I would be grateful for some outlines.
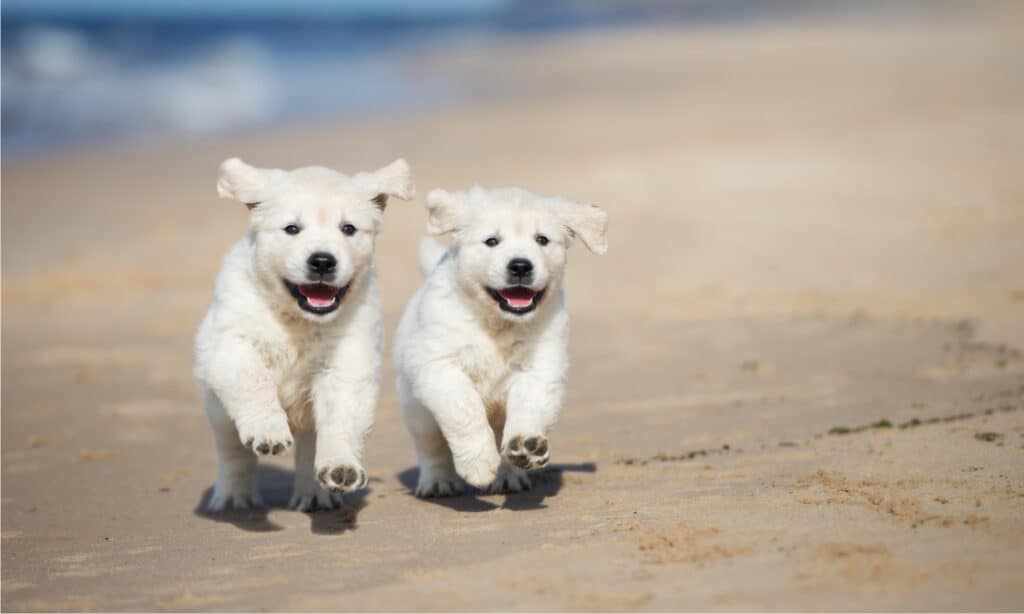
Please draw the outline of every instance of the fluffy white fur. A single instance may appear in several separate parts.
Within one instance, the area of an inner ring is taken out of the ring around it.
[[[197,333],[195,348],[195,370],[215,436],[220,468],[208,509],[243,508],[262,503],[256,489],[255,473],[258,456],[281,453],[295,443],[296,474],[292,508],[335,507],[339,494],[365,486],[367,478],[361,462],[363,440],[372,423],[378,396],[381,358],[381,317],[372,254],[388,196],[410,199],[414,192],[408,165],[401,159],[375,172],[347,176],[319,166],[290,171],[257,169],[233,157],[222,164],[217,186],[220,196],[243,202],[252,210],[248,234],[228,252],[216,281],[213,302]],[[315,313],[304,307],[299,285],[324,281],[336,294],[332,304]],[[315,253],[332,255],[336,264],[329,274],[313,272],[309,258]]]
[[[403,416],[415,443],[420,470],[416,493],[421,496],[448,496],[461,491],[457,475],[475,487],[494,492],[515,492],[531,486],[525,470],[545,465],[550,455],[546,434],[560,410],[568,369],[568,316],[562,283],[567,249],[575,237],[597,254],[606,252],[606,213],[595,206],[578,204],[559,198],[543,198],[518,188],[488,190],[476,186],[468,192],[433,191],[427,196],[428,230],[433,235],[453,235],[447,250],[429,237],[422,242],[419,263],[427,279],[406,308],[396,336],[395,357]],[[528,313],[509,313],[492,291],[513,286],[525,287],[529,292],[544,291]],[[531,262],[534,270],[526,283],[510,283],[509,264],[515,258]]]

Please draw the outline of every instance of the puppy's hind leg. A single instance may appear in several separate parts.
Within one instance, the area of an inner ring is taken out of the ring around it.
[[[340,495],[335,495],[321,488],[317,481],[315,469],[316,435],[315,430],[309,429],[298,434],[295,443],[295,475],[293,493],[289,503],[291,509],[307,512],[319,509],[329,510],[338,507],[340,503]]]
[[[235,425],[216,396],[212,392],[206,391],[204,401],[205,409],[213,428],[218,456],[218,474],[211,497],[207,505],[208,512],[219,512],[228,508],[243,509],[263,505],[256,489],[256,472],[258,460],[250,449],[242,445]]]

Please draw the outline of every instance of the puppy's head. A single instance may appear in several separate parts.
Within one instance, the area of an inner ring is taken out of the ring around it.
[[[380,231],[387,199],[392,196],[404,199],[412,198],[414,191],[407,162],[400,159],[374,172],[365,172],[349,177],[324,167],[307,167],[290,171],[254,168],[235,157],[222,162],[217,186],[219,196],[243,202],[251,210],[250,233],[254,248],[254,272],[272,300],[283,311],[296,313],[310,320],[322,322],[332,319],[350,291],[360,283],[371,265],[376,234]]]
[[[596,206],[576,203],[560,198],[544,198],[518,188],[486,190],[478,186],[466,192],[431,191],[427,197],[428,231],[435,236],[452,232],[456,274],[460,288],[483,308],[507,320],[518,322],[529,321],[548,296],[553,295],[561,282],[566,260],[566,250],[576,236],[594,253],[602,254],[607,250],[606,235],[607,214]]]

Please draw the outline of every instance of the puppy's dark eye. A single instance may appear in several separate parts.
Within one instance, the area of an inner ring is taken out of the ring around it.
[[[357,231],[357,229],[354,225],[346,223],[341,226],[341,230],[344,235],[350,236],[354,235]]]
[[[290,224],[283,228],[285,232],[290,235],[294,235],[298,234],[301,230],[299,226],[294,224]]]
[[[497,246],[500,242],[500,241],[501,240],[496,237],[490,237],[484,241],[484,244],[488,246],[489,247],[493,247]]]
[[[542,234],[538,234],[535,238],[536,241],[539,245],[544,246],[548,244],[550,240],[546,236]]]

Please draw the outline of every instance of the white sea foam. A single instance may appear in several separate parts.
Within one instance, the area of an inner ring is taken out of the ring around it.
[[[170,61],[150,62],[115,54],[91,44],[85,36],[68,29],[34,28],[24,32],[4,52],[3,86],[4,94],[4,149],[47,147],[53,140],[91,140],[115,137],[142,137],[171,133],[194,135],[223,131],[267,120],[282,112],[282,92],[288,91],[288,83],[258,42],[241,38],[227,39],[206,50]]]
[[[77,0],[5,0],[2,26],[3,154],[7,157],[114,141],[184,138],[239,130],[272,123],[329,116],[375,114],[435,106],[452,98],[504,94],[484,91],[480,83],[447,83],[437,75],[407,70],[410,60],[426,51],[462,45],[456,53],[473,53],[475,47],[508,34],[532,34],[620,23],[656,23],[671,15],[690,15],[672,3],[619,1],[593,3],[564,0],[542,3],[507,0],[363,0],[341,3],[318,0],[261,0],[240,11],[240,0],[105,0],[91,3]]]

